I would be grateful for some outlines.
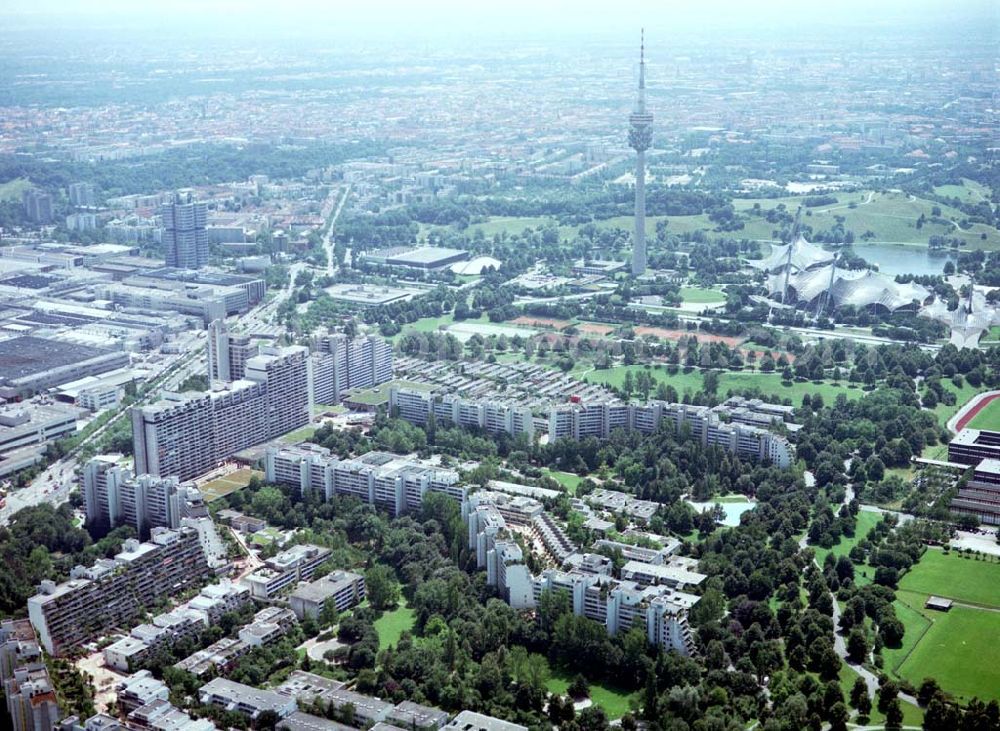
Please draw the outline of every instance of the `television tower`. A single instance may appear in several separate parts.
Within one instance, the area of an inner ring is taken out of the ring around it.
[[[629,146],[636,151],[635,210],[635,226],[631,267],[632,275],[637,276],[645,274],[646,264],[645,219],[645,152],[651,145],[653,115],[646,111],[645,86],[644,38],[644,29],[641,34],[639,77],[637,98],[634,110],[629,118]]]

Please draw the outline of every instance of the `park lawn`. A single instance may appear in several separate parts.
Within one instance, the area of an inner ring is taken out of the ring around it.
[[[707,289],[692,287],[681,287],[680,292],[682,300],[687,303],[706,304],[713,304],[724,303],[726,300],[726,295],[721,291],[714,289]]]
[[[719,393],[724,394],[730,390],[759,389],[762,393],[791,400],[793,406],[799,406],[804,395],[821,395],[825,404],[832,405],[838,394],[843,393],[848,400],[856,400],[865,395],[865,391],[858,386],[851,386],[843,382],[822,381],[818,382],[808,381],[784,382],[778,373],[743,372],[725,372],[720,375]]]
[[[0,183],[0,201],[15,201],[20,202],[22,193],[32,187],[30,180],[23,178],[17,178],[6,182]]]
[[[900,700],[900,705],[903,715],[903,725],[911,727],[922,727],[924,714],[922,708]],[[842,663],[839,677],[839,681],[846,700],[848,697],[855,681],[859,676],[855,670],[847,663]],[[873,706],[866,728],[879,728],[884,727],[885,717],[875,706],[877,699],[873,699]],[[857,724],[857,715],[852,722]]]
[[[961,185],[950,184],[934,187],[934,194],[946,197],[956,197],[974,203],[984,200],[988,200],[990,196],[990,189],[976,181],[963,177]]]
[[[983,335],[981,339],[981,344],[989,342],[991,343],[996,342],[1000,342],[1000,325],[989,328],[988,332]]]
[[[942,379],[941,384],[944,389],[955,394],[957,399],[955,405],[948,405],[940,403],[932,410],[937,418],[939,423],[942,427],[946,426],[948,420],[956,414],[960,408],[974,396],[984,389],[975,387],[971,385],[963,379],[963,383],[962,387],[956,387],[950,379]]]
[[[583,478],[576,474],[544,468],[543,471],[545,475],[555,480],[566,489],[570,495],[575,495],[578,488]]]
[[[601,707],[605,712],[609,719],[614,720],[622,717],[635,705],[639,703],[640,691],[630,692],[622,689],[591,682],[590,687],[590,697],[594,705]],[[564,695],[573,678],[571,674],[560,671],[554,671],[552,676],[546,683],[547,690],[551,693]]]
[[[855,533],[853,537],[842,536],[840,541],[830,549],[823,548],[819,546],[813,546],[817,561],[822,565],[827,555],[832,553],[836,557],[847,556],[853,547],[863,540],[880,520],[882,516],[875,512],[859,511],[857,518]]]
[[[948,553],[935,549],[928,549],[921,558],[903,577],[899,583],[900,590],[916,593],[937,595],[960,601],[1000,608],[1000,563],[993,561],[978,561],[972,558],[966,558],[954,550]],[[1000,613],[995,613],[998,621],[997,628],[1000,632]]]
[[[844,226],[858,237],[870,230],[876,242],[926,244],[928,237],[933,234],[953,236],[962,239],[968,247],[991,250],[1000,247],[1000,230],[977,223],[967,230],[957,229],[948,223],[935,223],[927,220],[921,229],[916,229],[916,221],[922,214],[929,220],[932,216],[932,208],[939,205],[943,219],[961,220],[966,215],[957,209],[920,198],[913,198],[901,193],[876,193],[871,203],[863,204],[869,195],[866,191],[857,193],[837,193],[838,204],[805,209],[808,223],[815,229],[829,229],[835,224],[834,215],[845,217]],[[769,199],[739,199],[732,201],[737,211],[745,211],[759,201],[762,212],[775,208],[781,203],[792,213],[805,196]],[[769,239],[775,226],[762,218],[751,217],[741,233],[743,237]],[[982,232],[987,234],[986,240],[979,239]],[[858,205],[854,208],[848,206],[852,201]]]
[[[972,420],[968,423],[968,427],[984,430],[1000,431],[1000,397],[993,400],[980,410]]]
[[[379,638],[379,650],[395,645],[399,640],[404,632],[413,630],[416,618],[414,609],[409,607],[405,599],[401,599],[398,607],[394,610],[385,612],[373,623]]]
[[[686,371],[682,368],[675,374],[671,374],[663,368],[640,365],[616,366],[608,369],[596,369],[586,374],[584,379],[593,383],[601,383],[609,386],[622,387],[626,373],[631,372],[634,379],[641,370],[647,369],[655,385],[661,382],[671,385],[682,395],[687,392],[693,395],[702,389],[702,375],[699,370],[691,369]]]
[[[378,406],[388,403],[390,390],[394,386],[409,388],[422,391],[430,391],[434,389],[434,385],[420,383],[397,379],[393,380],[372,388],[360,390],[349,395],[350,401],[369,406]]]
[[[311,437],[318,428],[318,425],[311,424],[285,434],[279,437],[279,441],[285,444],[297,444],[305,441]]]
[[[828,381],[784,382],[780,374],[756,372],[720,372],[718,392],[721,396],[732,390],[758,389],[764,394],[783,399],[788,398],[794,406],[800,405],[804,394],[821,394],[826,404],[833,404],[838,393],[844,393],[850,401],[861,397],[866,394],[860,387]],[[686,371],[683,367],[675,374],[670,374],[665,368],[648,368],[655,385],[662,382],[673,386],[682,397],[685,392],[694,394],[702,389],[702,371],[694,369]],[[592,371],[585,376],[586,381],[621,387],[627,372],[631,371],[634,378],[645,365],[630,365]]]
[[[256,476],[263,480],[264,473],[248,468],[241,468],[222,477],[216,478],[198,487],[206,502],[212,502],[220,498],[245,487],[249,484],[251,477]]]
[[[945,691],[966,703],[974,696],[986,701],[1000,698],[1000,665],[994,662],[971,662],[972,657],[987,658],[1000,632],[1000,613],[957,606],[946,612],[925,611],[927,616],[932,615],[929,627],[916,644],[911,653],[893,668],[895,674],[917,686],[927,677],[934,677]]]

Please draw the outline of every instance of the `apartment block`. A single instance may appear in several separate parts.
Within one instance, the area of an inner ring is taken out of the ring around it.
[[[289,597],[289,606],[300,620],[308,616],[314,619],[319,615],[328,600],[332,600],[338,612],[344,612],[362,602],[366,595],[364,576],[353,572],[338,570],[307,584],[300,585]]]
[[[743,423],[724,423],[710,407],[652,401],[642,405],[609,402],[588,404],[571,403],[553,407],[549,413],[549,439],[553,441],[562,438],[580,439],[590,437],[605,439],[617,428],[652,433],[667,423],[677,434],[688,433],[705,446],[718,446],[730,452],[753,459],[766,459],[783,468],[789,467],[794,460],[794,448],[784,436],[759,427]]]
[[[58,656],[105,633],[114,627],[132,624],[143,608],[166,596],[172,596],[194,585],[211,573],[196,531],[185,526],[175,530],[153,527],[149,542],[126,541],[121,552],[112,559],[101,559],[89,568],[79,566],[72,570],[68,581],[58,584],[51,581],[42,582],[38,593],[27,601],[29,616],[41,643],[49,653]]]
[[[317,402],[327,404],[337,404],[349,389],[368,388],[393,380],[393,350],[390,342],[377,336],[367,336],[351,338],[343,334],[332,334],[320,338],[317,343],[317,360],[320,378],[316,380]]]
[[[84,490],[85,508],[88,523],[101,523],[112,527],[124,524],[132,525],[140,535],[153,527],[178,528],[181,522],[183,501],[177,477],[160,477],[144,474],[134,476],[114,460],[98,457],[89,461],[84,467]]]
[[[491,400],[467,399],[451,394],[435,394],[431,392],[407,387],[392,387],[390,391],[389,409],[400,418],[424,426],[432,413],[437,423],[480,429],[491,433],[526,434],[530,437],[534,437],[534,422],[529,408],[510,403]]]
[[[169,687],[161,681],[154,678],[149,670],[141,670],[115,685],[119,710],[126,715],[143,706],[157,700],[168,701],[170,692]]]
[[[522,548],[510,538],[504,518],[494,506],[486,501],[468,512],[469,547],[477,550],[477,565],[486,568],[488,585],[497,587],[502,598],[515,609],[531,609],[537,607],[543,593],[549,591],[563,592],[569,597],[574,613],[601,623],[611,635],[638,626],[644,630],[650,643],[688,655],[697,653],[693,634],[687,622],[687,612],[700,597],[681,590],[697,586],[708,577],[695,571],[697,563],[693,560],[647,549],[648,553],[639,555],[653,562],[630,560],[623,567],[621,580],[614,578],[612,561],[605,555],[579,552],[547,512],[532,519],[533,536],[544,544],[549,555],[567,569],[549,569],[536,576],[531,575],[525,563]]]
[[[316,568],[326,561],[331,552],[329,548],[304,544],[294,546],[267,560],[264,567],[243,578],[243,583],[250,587],[251,594],[254,598],[267,599],[285,591],[299,582],[310,580]]]
[[[186,713],[175,707],[167,700],[158,698],[134,710],[128,714],[126,727],[140,731],[213,731],[217,728],[208,718],[193,719]],[[110,731],[107,729],[96,729],[92,731]]]
[[[62,716],[34,630],[30,622],[23,620],[5,620],[0,623],[0,687],[6,700],[6,707],[13,731],[51,731],[56,728]]]
[[[260,647],[275,642],[285,635],[297,622],[295,614],[291,610],[275,606],[270,606],[264,608],[256,614],[252,622],[241,628],[238,633],[238,638],[251,647]]]
[[[422,465],[407,458],[382,452],[371,452],[350,460],[339,460],[331,455],[328,450],[312,445],[268,448],[265,460],[265,473],[267,481],[296,487],[304,494],[318,494],[328,500],[337,495],[352,496],[364,502],[387,510],[394,515],[418,510],[427,492],[440,492],[462,504],[467,500],[467,488],[458,484],[459,479],[457,471]]]
[[[218,675],[225,673],[232,669],[238,659],[247,653],[251,649],[249,645],[238,639],[230,638],[222,638],[216,642],[176,663],[173,667],[190,673],[196,677],[201,677],[210,672]]]
[[[208,376],[210,381],[231,382],[246,379],[246,361],[259,354],[260,347],[250,336],[230,333],[224,318],[211,321],[207,329],[207,354]]]
[[[974,469],[970,479],[960,487],[950,506],[951,512],[975,516],[981,523],[987,525],[1000,525],[1000,459],[982,459]]]
[[[952,462],[969,465],[978,465],[984,459],[1000,460],[1000,431],[992,431],[967,428],[962,430],[950,441],[948,448],[948,460]]]
[[[131,409],[136,472],[141,474],[171,475],[185,481],[210,470],[236,452],[279,436],[309,423],[312,409],[311,386],[311,362],[305,347],[269,348],[246,361],[246,380],[238,380],[225,385],[215,384],[211,390],[203,393],[169,394],[158,403]]]
[[[199,698],[202,705],[214,705],[225,710],[239,712],[255,720],[264,711],[272,711],[281,719],[297,711],[296,700],[287,696],[273,691],[260,689],[223,678],[215,678],[199,689]]]
[[[461,712],[448,724],[442,727],[442,731],[527,731],[527,727],[490,716],[466,710]]]

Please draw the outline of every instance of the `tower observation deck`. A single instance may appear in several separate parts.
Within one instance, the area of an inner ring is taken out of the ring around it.
[[[653,115],[647,111],[645,92],[644,30],[641,36],[638,93],[635,107],[629,118],[629,146],[637,152],[635,179],[635,225],[631,266],[631,271],[634,276],[642,275],[646,268],[645,215],[645,152],[651,145]]]

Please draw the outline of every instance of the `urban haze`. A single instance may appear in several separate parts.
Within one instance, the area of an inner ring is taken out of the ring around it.
[[[989,0],[694,2],[229,1],[5,0],[0,18],[0,731],[693,731],[1000,730],[1000,372],[1000,8]]]

